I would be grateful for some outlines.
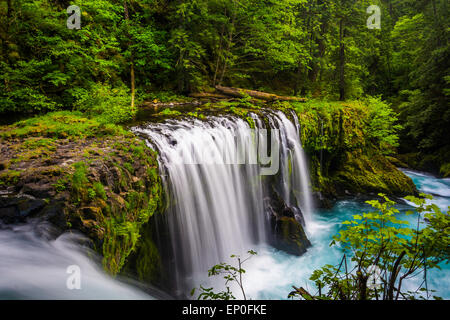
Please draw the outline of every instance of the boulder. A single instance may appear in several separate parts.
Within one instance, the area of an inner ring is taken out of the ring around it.
[[[21,196],[13,197],[0,197],[0,221],[6,224],[24,222],[26,218],[38,212],[48,204],[43,199],[35,199],[31,197]]]
[[[275,236],[276,240],[273,245],[278,249],[286,252],[290,254],[299,256],[306,253],[307,249],[311,244],[306,235],[302,226],[295,218],[287,217],[282,217],[276,220],[275,231]]]
[[[311,244],[307,237],[303,227],[305,224],[302,212],[299,208],[287,205],[280,195],[273,189],[272,197],[266,199],[266,206],[270,219],[272,231],[271,245],[276,248],[290,254],[299,256],[305,253]]]

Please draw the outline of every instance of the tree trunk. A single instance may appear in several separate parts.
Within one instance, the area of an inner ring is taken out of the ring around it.
[[[400,263],[406,253],[407,252],[403,251],[402,252],[397,259],[394,264],[389,281],[389,284],[387,294],[387,300],[393,300],[394,296],[394,292],[396,279],[400,270]]]
[[[233,41],[233,37],[235,25],[236,13],[236,4],[234,0],[233,1],[233,10],[230,31],[229,30],[229,35],[227,47],[227,55],[230,53],[232,41]],[[219,81],[219,85],[221,85],[228,66],[228,60],[226,57],[224,61],[224,66],[222,70],[221,76]]]
[[[134,109],[135,105],[135,79],[134,64],[133,57],[131,57],[131,68],[130,72],[131,82],[131,108]]]
[[[134,109],[135,105],[135,80],[134,63],[133,54],[131,48],[130,51],[130,64],[131,64],[130,68],[130,72],[131,92],[131,109]],[[126,0],[124,0],[124,12],[125,20],[129,21],[129,14]],[[131,40],[128,44],[130,46],[131,44]],[[128,27],[127,29],[127,35],[128,33]]]
[[[315,38],[315,39],[318,49],[317,53],[315,55],[316,60],[319,61],[324,57],[325,53],[325,43],[324,38],[323,38],[327,31],[327,27],[326,22],[322,21],[321,20],[320,32],[319,36]],[[318,76],[321,66],[320,67],[320,62],[314,62],[313,65],[309,74],[309,78],[312,83],[316,83]]]
[[[216,61],[214,74],[213,81],[213,86],[216,86],[217,78],[219,71],[220,61],[223,53],[221,52],[223,51],[222,44],[223,39],[225,30],[224,29],[224,25],[222,25],[220,37],[219,42],[219,47],[217,55],[217,59]]]
[[[12,5],[11,0],[7,0],[7,9],[6,18],[7,24],[6,22],[4,37],[2,37],[3,42],[2,51],[4,57],[4,61],[8,61],[8,53],[9,33],[9,29],[11,21],[12,9]]]
[[[339,64],[339,99],[340,101],[344,101],[346,97],[345,96],[345,54],[344,33],[344,26],[343,19],[341,18],[339,26],[340,34],[340,43]]]

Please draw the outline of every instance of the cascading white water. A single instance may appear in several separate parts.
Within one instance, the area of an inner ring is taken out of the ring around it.
[[[301,145],[300,136],[300,127],[298,121],[297,116],[293,115],[295,123],[294,125],[282,112],[277,112],[277,119],[280,130],[280,134],[284,143],[280,145],[282,146],[281,151],[286,153],[283,163],[282,171],[285,190],[284,191],[284,199],[288,205],[301,208],[307,227],[309,222],[311,222],[312,216],[312,209],[313,203],[309,185],[310,183],[305,154]],[[289,196],[291,190],[296,199],[291,199]]]
[[[252,115],[258,128],[252,132],[248,123],[239,118],[219,117],[209,117],[205,122],[197,119],[174,120],[133,128],[134,131],[148,137],[149,144],[159,150],[159,160],[166,191],[169,196],[170,206],[166,215],[177,269],[183,271],[176,274],[178,283],[185,282],[180,286],[189,289],[196,285],[192,278],[197,274],[204,276],[209,268],[217,263],[227,261],[231,254],[241,254],[268,240],[268,217],[265,212],[264,201],[267,180],[260,175],[262,165],[249,161],[245,163],[232,162],[240,157],[243,140],[257,145],[257,138],[265,140],[263,145],[270,145],[268,138],[262,134],[264,122],[255,115]],[[312,207],[311,194],[309,190],[309,175],[299,136],[298,128],[282,112],[267,114],[273,138],[279,142],[280,170],[276,176],[282,186],[282,196],[288,205],[300,208],[307,222],[310,218]],[[249,152],[248,159],[257,157],[255,153]],[[206,160],[198,163],[193,158]],[[187,158],[196,164],[187,164]],[[219,159],[227,159],[231,161],[213,161]]]
[[[101,299],[155,299],[140,289],[118,280],[126,278],[113,278],[107,275],[101,267],[100,258],[95,252],[82,245],[87,239],[80,234],[72,233],[66,233],[55,239],[51,237],[53,233],[51,225],[42,222],[28,221],[27,224],[12,225],[4,226],[0,224],[0,300],[7,299],[86,299],[90,300]],[[67,284],[71,275],[68,271],[70,266],[78,267],[80,280],[78,288],[70,288]],[[127,282],[135,284],[135,282],[127,279]]]

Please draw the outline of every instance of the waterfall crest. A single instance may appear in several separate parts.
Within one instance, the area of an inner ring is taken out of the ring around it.
[[[300,141],[298,119],[294,114],[294,124],[281,112],[268,112],[265,116],[270,128],[270,138],[263,134],[267,123],[255,114],[251,115],[257,127],[253,131],[247,122],[237,117],[212,116],[203,121],[192,118],[180,120],[169,120],[163,123],[153,123],[133,128],[135,132],[147,138],[148,145],[158,150],[161,173],[170,204],[166,214],[177,277],[182,287],[189,289],[198,284],[191,282],[196,273],[204,276],[209,268],[217,263],[227,261],[231,254],[242,254],[251,249],[257,244],[267,242],[270,235],[269,219],[264,202],[271,190],[270,184],[275,184],[281,196],[287,205],[299,208],[307,225],[311,218],[312,204],[309,177],[306,160]],[[271,155],[278,155],[275,151],[279,151],[279,169],[274,176],[261,176],[261,163],[251,161],[262,156],[251,151],[243,153],[247,155],[245,163],[235,161],[242,156],[242,146],[246,143],[255,146],[254,150],[270,145],[274,140],[279,150],[271,150]]]

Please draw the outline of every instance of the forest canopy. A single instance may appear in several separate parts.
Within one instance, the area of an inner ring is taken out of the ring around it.
[[[133,113],[135,93],[137,106],[143,100],[163,99],[195,92],[210,91],[216,84],[326,100],[352,100],[378,95],[393,107],[402,126],[400,153],[420,152],[424,165],[438,170],[450,157],[448,138],[450,124],[449,93],[449,8],[446,0],[237,0],[5,0],[0,3],[0,114],[33,114],[56,110],[79,110],[94,114],[110,110],[107,121],[118,122],[126,120]],[[72,13],[66,10],[71,4],[80,7],[80,29],[69,29],[66,22]],[[372,14],[366,9],[373,4],[380,8],[380,28],[368,28],[367,21]]]

